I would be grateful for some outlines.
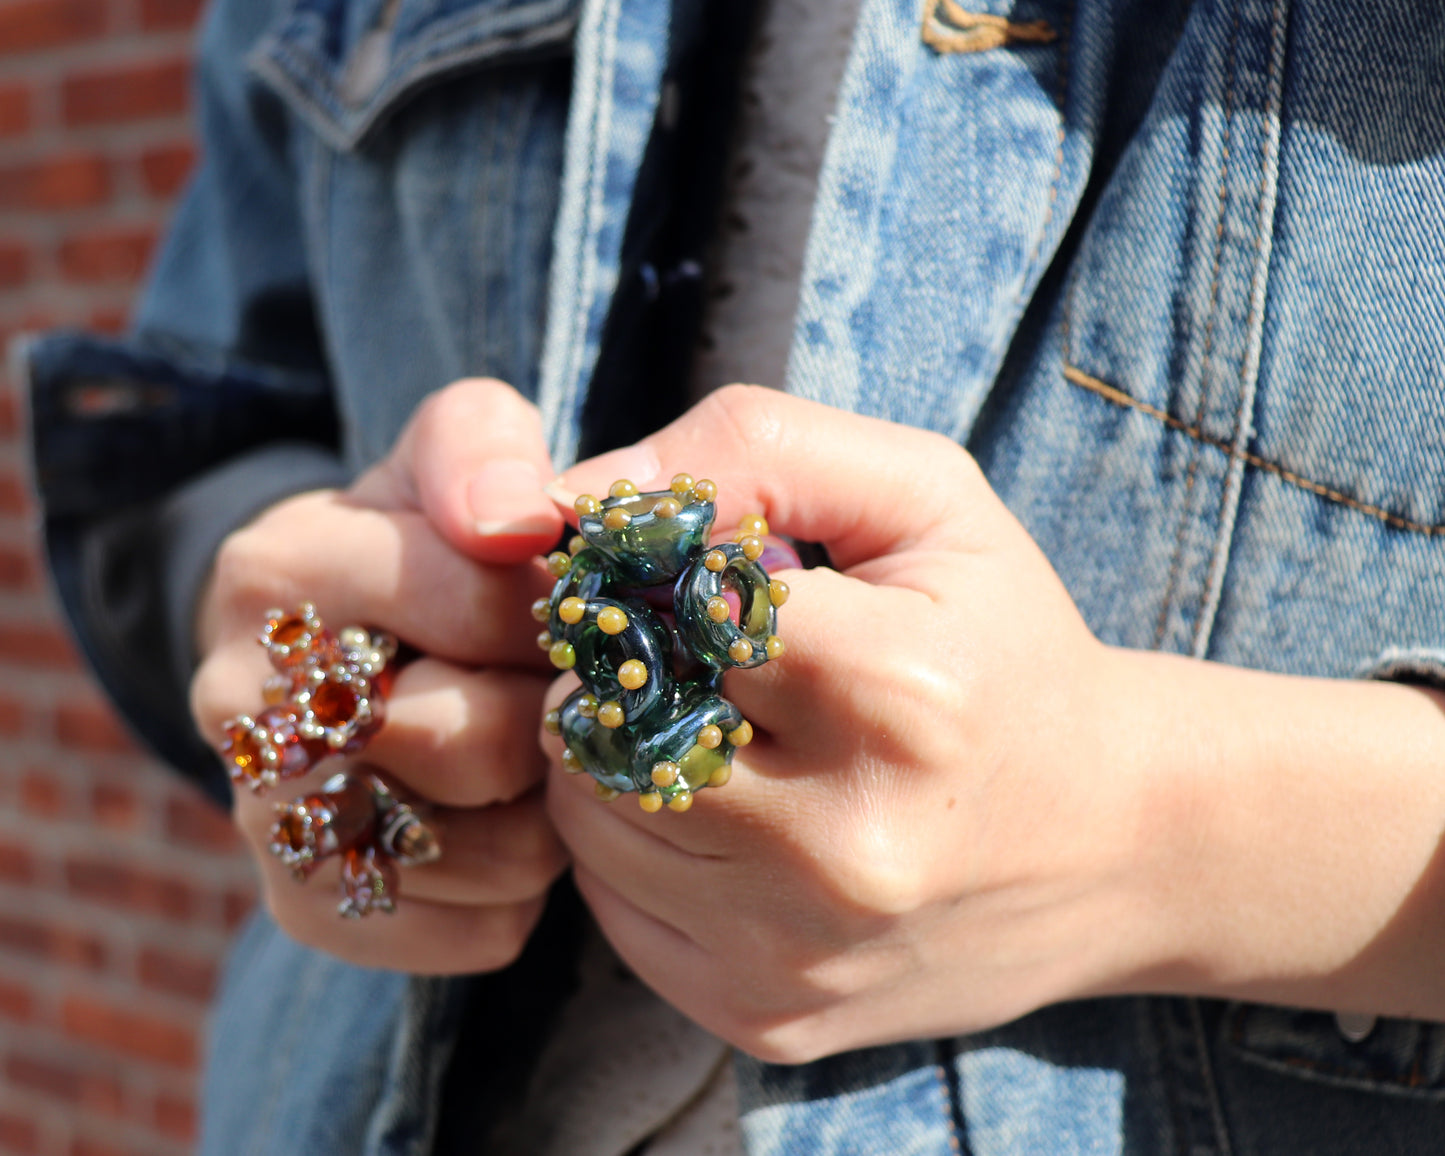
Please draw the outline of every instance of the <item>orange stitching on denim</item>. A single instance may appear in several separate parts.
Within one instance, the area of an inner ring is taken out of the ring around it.
[[[1218,197],[1218,211],[1204,345],[1201,355],[1199,398],[1194,420],[1194,425],[1202,427],[1211,395],[1210,370],[1218,325],[1222,263],[1226,225],[1231,197],[1229,181],[1234,110],[1240,16],[1236,7],[1231,27],[1226,66],[1226,81],[1222,110],[1223,124]],[[1156,625],[1155,648],[1161,647],[1167,632],[1170,611],[1174,604],[1182,571],[1186,537],[1192,521],[1190,504],[1199,469],[1199,448],[1197,444],[1189,462],[1172,566]]]
[[[1045,20],[1017,23],[996,15],[967,12],[954,0],[927,0],[924,11],[921,33],[923,43],[941,54],[981,52],[1017,43],[1044,44],[1056,40],[1056,33]]]
[[[1205,445],[1218,449],[1229,457],[1271,474],[1292,485],[1381,521],[1395,528],[1429,536],[1445,536],[1445,524],[1428,524],[1415,521],[1310,479],[1282,465],[1248,451],[1236,449],[1231,443],[1212,436],[1157,407],[1136,398],[1065,362],[1062,375],[1069,381],[1121,407],[1137,410]]]

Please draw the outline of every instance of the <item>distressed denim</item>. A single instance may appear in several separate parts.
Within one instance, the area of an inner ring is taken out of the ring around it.
[[[865,0],[820,182],[786,387],[829,404],[940,431],[966,444],[1058,570],[1093,630],[1106,642],[1308,675],[1439,678],[1445,624],[1445,10],[1412,0],[997,0],[973,9],[1048,25],[1054,37],[962,53],[925,44],[919,0]],[[209,27],[208,160],[167,247],[130,347],[112,351],[114,374],[136,378],[137,349],[234,372],[194,378],[192,405],[259,362],[328,386],[348,468],[376,459],[424,393],[468,372],[504,375],[540,403],[558,466],[577,455],[588,391],[621,274],[620,252],[648,139],[666,118],[664,43],[675,12],[668,0],[280,0],[220,5]],[[1392,1020],[1351,1041],[1328,1013],[1144,996],[1054,1006],[978,1036],[870,1049],[791,1068],[738,1059],[745,1139],[752,1155],[887,1153],[1362,1156],[1437,1151],[1445,1141],[1445,1027]],[[213,1039],[204,1153],[330,1151],[423,1154],[437,1125],[433,1105],[459,981],[401,980],[314,958],[259,919],[231,964]],[[37,352],[36,390],[62,393],[77,378],[63,341]],[[47,435],[106,445],[105,420],[61,415],[36,435],[43,474]],[[298,975],[341,998],[299,1009],[277,998]],[[260,323],[299,300],[314,308],[314,325],[288,330]],[[270,1047],[308,1017],[321,1017],[308,1054]],[[240,464],[268,437],[253,430],[226,449]]]

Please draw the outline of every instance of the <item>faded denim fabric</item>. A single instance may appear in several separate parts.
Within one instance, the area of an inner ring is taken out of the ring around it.
[[[1445,626],[1445,10],[1410,0],[993,0],[972,10],[1048,24],[1055,37],[967,53],[937,52],[920,34],[939,1],[865,0],[821,179],[787,388],[824,402],[944,432],[965,443],[1055,565],[1093,629],[1107,642],[1309,675],[1440,678]],[[382,453],[421,396],[458,375],[495,372],[540,401],[559,466],[576,456],[587,391],[621,268],[619,252],[647,141],[664,117],[664,38],[686,0],[275,0],[221,3],[208,29],[207,161],[167,246],[133,343],[182,365],[281,367],[307,381],[326,373],[344,461],[354,470]],[[745,1139],[753,1156],[862,1154],[1348,1156],[1438,1151],[1445,1136],[1445,1026],[1389,1020],[1352,1042],[1326,1013],[1142,996],[1055,1006],[978,1036],[865,1050],[790,1069],[738,1059]],[[213,1039],[204,1153],[339,1151],[426,1153],[435,1129],[435,1078],[461,981],[402,980],[349,970],[285,943],[263,917],[233,959]],[[274,1002],[296,977],[328,977],[315,1053],[276,1053],[268,1041],[320,1013]],[[256,373],[193,374],[187,404],[214,405],[216,387]],[[315,325],[277,329],[301,301],[315,304]],[[36,388],[63,388],[63,343]],[[325,1104],[288,1089],[326,1089]]]

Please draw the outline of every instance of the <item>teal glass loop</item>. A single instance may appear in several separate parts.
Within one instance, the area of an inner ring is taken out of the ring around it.
[[[681,640],[695,657],[716,667],[750,669],[768,662],[768,640],[776,635],[776,610],[771,601],[769,574],[755,561],[749,560],[737,543],[718,544],[694,561],[678,579],[674,595],[674,608]],[[730,616],[717,621],[708,614],[709,601],[722,596],[725,589],[735,593],[739,600],[737,622]],[[727,561],[720,570],[712,570],[707,564],[707,554],[721,553]]]
[[[633,584],[646,586],[673,580],[687,565],[693,553],[705,546],[715,515],[715,504],[686,494],[681,498],[669,491],[657,491],[626,497],[603,499],[599,514],[583,514],[579,520],[579,530],[588,546],[606,556],[620,575]],[[628,524],[615,529],[607,527],[606,521],[609,511],[625,512]],[[681,508],[668,516],[657,513],[659,504],[669,502]]]
[[[564,739],[566,770],[591,774],[603,799],[635,791],[644,810],[688,810],[695,792],[727,783],[736,750],[752,739],[752,727],[720,692],[724,670],[756,667],[780,650],[774,604],[787,594],[757,562],[767,524],[758,515],[745,519],[736,542],[708,546],[715,510],[715,486],[680,476],[670,491],[636,494],[629,482],[612,487],[619,496],[600,501],[584,495],[576,504],[584,546],[574,554],[554,553],[547,564],[558,578],[544,611],[549,630],[538,640],[559,669],[574,671],[582,684],[547,720],[547,728]]]

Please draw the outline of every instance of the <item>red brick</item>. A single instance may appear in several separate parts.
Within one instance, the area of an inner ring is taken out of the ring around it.
[[[91,1137],[79,1136],[73,1138],[67,1151],[67,1156],[137,1156],[134,1150],[116,1146],[109,1142]]]
[[[194,894],[183,880],[143,869],[120,860],[73,856],[66,860],[64,871],[67,885],[71,893],[86,900],[177,920],[184,920],[191,916],[195,906]]]
[[[25,164],[0,167],[0,208],[18,210],[57,210],[90,207],[102,204],[109,198],[112,186],[110,169],[104,158],[86,154],[54,156]]]
[[[64,998],[61,1011],[61,1019],[66,1032],[74,1037],[134,1058],[181,1068],[193,1068],[198,1057],[196,1024],[182,1024],[138,1011],[120,1008],[92,997],[76,994]]]
[[[189,143],[179,143],[174,145],[154,148],[141,154],[140,167],[144,184],[148,192],[157,197],[170,198],[179,192],[194,165],[196,157],[195,150]]]
[[[62,83],[61,98],[64,121],[70,126],[87,126],[118,123],[178,115],[186,112],[189,104],[190,62],[181,58],[143,64],[92,70],[70,76]]]
[[[203,0],[140,0],[141,27],[146,30],[177,29],[188,29],[194,26],[203,7]]]
[[[79,701],[58,703],[55,715],[56,735],[62,746],[73,749],[102,753],[134,753],[137,749],[133,740],[117,719],[112,709],[104,703]]]
[[[229,815],[213,804],[190,792],[176,795],[169,799],[166,806],[165,825],[167,836],[171,841],[218,852],[230,852],[240,847],[239,836]]]
[[[0,86],[0,138],[21,136],[29,130],[31,122],[31,102],[29,90],[25,86],[11,84]]]
[[[13,439],[19,430],[19,403],[17,397],[8,390],[0,390],[0,439]],[[8,341],[0,340],[0,350],[8,346]]]
[[[28,772],[21,777],[18,791],[20,807],[26,813],[43,818],[54,819],[63,816],[71,809],[66,786],[53,773],[41,770]]]
[[[0,882],[23,884],[32,882],[35,875],[35,859],[30,849],[7,838],[0,837]]]
[[[180,1142],[191,1144],[198,1138],[197,1115],[193,1100],[162,1094],[155,1099],[154,1124],[159,1132]]]
[[[15,1022],[27,1022],[33,1018],[35,1001],[31,990],[23,984],[0,978],[0,1017]]]
[[[184,954],[153,947],[143,947],[137,959],[137,975],[144,986],[175,995],[185,996],[203,1002],[208,1002],[214,992],[217,978],[217,965],[214,959]]]
[[[22,665],[33,665],[56,669],[79,669],[79,664],[69,639],[61,630],[52,626],[27,626],[0,622],[0,662],[11,662]]]
[[[22,734],[27,728],[29,720],[29,710],[23,702],[0,696],[0,735],[12,737]]]
[[[0,946],[9,951],[94,970],[102,967],[107,959],[104,944],[95,936],[53,924],[18,917],[0,916]]]
[[[5,1080],[11,1085],[113,1117],[123,1117],[125,1109],[123,1086],[113,1074],[63,1060],[45,1059],[16,1052],[5,1064]]]
[[[257,897],[253,890],[234,890],[226,892],[223,902],[223,921],[226,929],[234,931],[248,918],[256,905]]]
[[[135,282],[143,272],[156,240],[156,231],[149,228],[129,228],[121,227],[93,231],[64,240],[59,251],[59,265],[62,276],[69,281],[80,283],[115,282]]]
[[[127,327],[129,322],[129,313],[127,309],[106,307],[93,310],[87,319],[86,328],[94,332],[115,335],[121,334]]]
[[[8,1156],[29,1156],[40,1151],[39,1129],[35,1121],[11,1112],[0,1112],[0,1150]]]
[[[31,551],[13,546],[0,544],[0,588],[16,591],[31,590],[37,586],[38,570]]]
[[[28,281],[31,271],[31,252],[28,246],[13,242],[0,241],[0,290],[18,288]]]
[[[105,31],[107,5],[93,0],[11,0],[0,6],[0,54],[17,54],[95,38]]]
[[[138,823],[140,812],[139,800],[131,789],[118,783],[100,782],[93,785],[91,792],[91,813],[97,825],[115,830],[134,830]]]
[[[29,486],[19,474],[13,471],[0,472],[0,513],[20,516],[27,515],[31,507],[32,497]]]

